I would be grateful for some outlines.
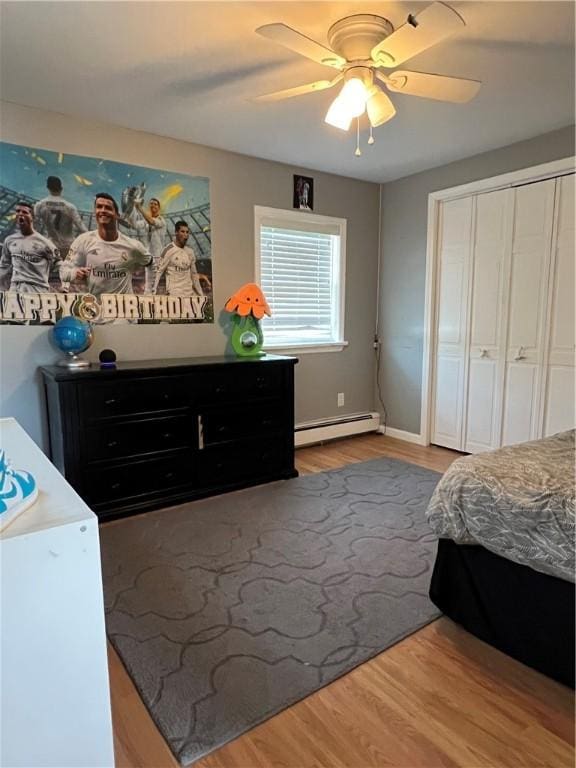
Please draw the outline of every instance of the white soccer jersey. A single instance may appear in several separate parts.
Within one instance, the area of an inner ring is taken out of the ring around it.
[[[148,230],[149,246],[154,262],[158,260],[166,243],[167,226],[165,220],[162,216],[159,216],[153,219],[153,224],[148,224]]]
[[[62,281],[74,281],[77,269],[86,266],[91,270],[87,280],[88,292],[96,296],[108,293],[133,293],[132,282],[132,272],[150,263],[151,257],[149,251],[138,241],[119,232],[116,241],[104,241],[95,230],[79,235],[72,244],[67,258],[62,264],[60,271]]]
[[[165,245],[167,236],[167,227],[165,219],[161,216],[156,217],[152,219],[153,223],[151,224],[147,221],[141,213],[135,209],[126,220],[130,226],[149,249],[154,261],[158,260]]]
[[[34,210],[35,226],[61,249],[68,248],[76,234],[88,231],[80,217],[76,207],[58,195],[50,195],[36,203]]]
[[[51,267],[58,264],[60,257],[58,250],[52,242],[42,235],[34,231],[29,235],[23,235],[20,231],[16,232],[8,236],[4,242],[0,259],[0,286],[4,286],[7,276],[11,276],[11,285],[10,290],[19,291],[51,291],[48,281]]]
[[[196,258],[191,248],[186,246],[183,248],[173,243],[165,247],[160,259],[154,290],[155,294],[162,274],[166,274],[166,294],[178,296],[204,295],[200,283],[196,267]]]

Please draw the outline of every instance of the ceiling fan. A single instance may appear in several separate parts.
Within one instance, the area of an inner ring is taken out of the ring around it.
[[[469,101],[478,93],[481,83],[474,80],[396,69],[400,64],[461,30],[466,24],[458,13],[442,2],[434,2],[415,16],[409,15],[406,22],[396,30],[387,18],[369,14],[352,15],[339,20],[328,31],[329,49],[282,23],[267,24],[258,28],[257,33],[314,61],[340,71],[333,79],[322,80],[256,97],[257,101],[271,102],[331,88],[344,80],[344,85],[336,99],[332,102],[325,119],[327,123],[347,131],[353,118],[358,118],[366,111],[371,128],[380,126],[397,114],[393,103],[377,82],[383,83],[389,91],[449,102],[462,103]],[[389,75],[380,68],[395,69]]]

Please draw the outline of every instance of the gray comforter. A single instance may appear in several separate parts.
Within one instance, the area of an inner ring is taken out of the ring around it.
[[[460,544],[478,544],[495,553],[516,562],[569,581],[575,581],[575,431],[571,430],[550,437],[458,459],[452,464],[439,483],[431,499],[426,513],[429,524],[439,537],[452,539]]]

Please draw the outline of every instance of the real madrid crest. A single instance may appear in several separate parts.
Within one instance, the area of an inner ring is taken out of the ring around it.
[[[101,308],[95,296],[91,294],[84,294],[79,297],[74,308],[74,314],[81,319],[90,322],[95,322],[99,317],[101,313]]]

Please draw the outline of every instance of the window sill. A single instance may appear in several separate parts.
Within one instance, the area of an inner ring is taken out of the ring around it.
[[[339,342],[323,342],[307,343],[303,342],[292,344],[287,343],[265,344],[263,349],[267,352],[293,353],[303,354],[310,353],[340,352],[344,350],[349,344],[346,340]]]

